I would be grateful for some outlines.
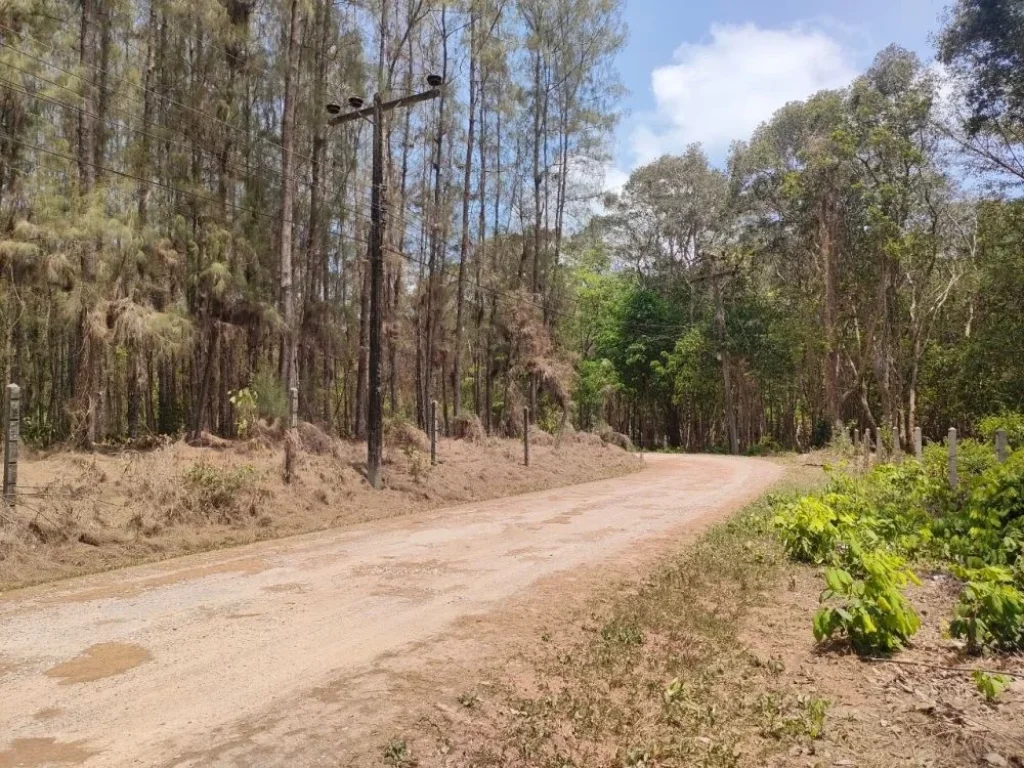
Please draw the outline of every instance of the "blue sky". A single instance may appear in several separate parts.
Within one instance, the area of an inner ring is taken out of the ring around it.
[[[915,51],[926,60],[934,59],[929,36],[939,29],[939,18],[948,0],[723,0],[716,2],[683,2],[679,0],[627,0],[624,15],[630,31],[629,43],[618,59],[619,72],[630,93],[616,134],[613,167],[607,174],[606,187],[618,188],[632,169],[665,153],[681,152],[691,141],[701,141],[714,162],[722,162],[731,140],[744,139],[786,101],[805,98],[821,88],[840,87],[869,66],[876,52],[893,42]]]

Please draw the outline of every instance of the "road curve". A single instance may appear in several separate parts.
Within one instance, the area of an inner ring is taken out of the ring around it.
[[[318,717],[313,696],[329,681],[359,677],[381,659],[448,632],[459,619],[489,612],[513,596],[526,594],[538,580],[573,568],[613,561],[638,541],[679,530],[743,505],[781,476],[782,468],[767,461],[729,457],[651,455],[643,471],[628,476],[194,556],[12,592],[0,597],[0,767],[59,765],[297,765],[322,763],[303,757],[301,744],[283,757],[272,746],[240,763],[220,759],[242,725],[304,700],[302,717]]]

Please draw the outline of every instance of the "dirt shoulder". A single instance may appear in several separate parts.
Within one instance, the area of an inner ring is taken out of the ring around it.
[[[294,483],[283,483],[283,442],[266,439],[198,447],[179,442],[147,451],[126,451],[114,454],[64,452],[41,455],[25,451],[19,466],[19,503],[0,520],[0,591],[45,581],[362,522],[395,517],[419,511],[586,482],[636,471],[643,465],[638,458],[589,434],[568,435],[559,447],[545,434],[531,446],[531,467],[522,466],[522,444],[514,440],[440,440],[438,466],[431,466],[423,434],[413,432],[389,441],[385,451],[384,491],[371,491],[363,475],[365,444],[336,441],[305,425]]]

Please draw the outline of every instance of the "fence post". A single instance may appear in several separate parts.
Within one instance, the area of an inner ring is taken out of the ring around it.
[[[948,432],[947,442],[948,448],[948,479],[950,487],[955,489],[958,485],[957,462],[957,430],[951,427]]]
[[[859,428],[854,428],[852,434],[852,446],[855,454],[859,446],[860,437],[860,433]]]
[[[284,471],[284,482],[289,485],[295,478],[295,466],[296,452],[298,448],[298,437],[295,431],[298,426],[298,389],[293,387],[288,390],[288,428],[284,437],[284,450],[285,454]]]
[[[1005,463],[1008,456],[1007,435],[1005,429],[999,429],[996,433],[995,439],[996,441],[996,452],[999,463]]]
[[[870,428],[865,428],[861,444],[865,472],[870,467],[871,459],[871,432]]]
[[[884,462],[885,458],[885,449],[883,441],[883,432],[881,428],[877,428],[875,431],[876,453],[876,462],[880,464]]]
[[[430,410],[430,423],[429,427],[430,437],[430,449],[431,465],[434,466],[437,462],[437,452],[436,448],[437,432],[437,401],[432,399]]]
[[[13,383],[6,386],[6,396],[4,463],[3,493],[5,502],[12,507],[15,501],[17,480],[17,467],[19,450],[20,428],[20,387]]]
[[[289,389],[289,429],[297,429],[298,425],[298,389],[294,387]]]
[[[524,406],[523,409],[524,445],[524,466],[528,467],[530,462],[529,443],[529,429],[530,423],[529,416],[530,412],[528,406]]]
[[[914,434],[914,446],[915,456],[919,461],[923,459],[923,433],[921,427],[915,427]]]

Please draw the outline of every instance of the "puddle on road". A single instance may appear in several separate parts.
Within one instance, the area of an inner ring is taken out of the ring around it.
[[[0,768],[32,768],[49,765],[79,765],[98,752],[85,748],[86,741],[67,742],[62,743],[53,738],[17,738],[6,748],[0,751]]]
[[[53,667],[46,672],[47,676],[60,678],[62,685],[77,683],[90,682],[123,673],[152,659],[152,654],[142,646],[122,643],[100,643],[92,646],[79,656]]]

